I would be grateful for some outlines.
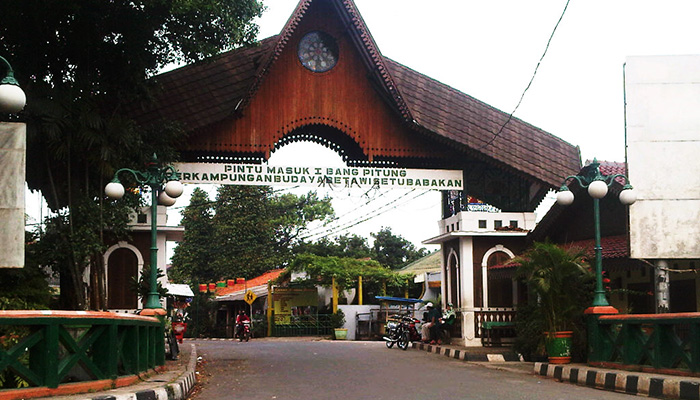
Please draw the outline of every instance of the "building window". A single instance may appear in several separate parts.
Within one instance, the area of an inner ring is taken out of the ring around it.
[[[147,222],[147,215],[143,213],[139,213],[137,216],[137,223],[142,224],[148,223]]]
[[[494,223],[494,228],[497,229],[502,227],[502,221],[500,220],[495,220]]]
[[[457,222],[456,225],[456,230],[457,230],[461,229],[459,227],[459,222]],[[691,264],[692,266],[692,263]]]
[[[481,229],[485,229],[487,226],[487,221],[485,220],[479,220],[478,223],[478,227]]]
[[[513,228],[518,228],[518,221],[516,220],[511,220],[509,224],[510,227]]]

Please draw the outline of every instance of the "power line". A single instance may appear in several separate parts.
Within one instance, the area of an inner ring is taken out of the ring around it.
[[[365,203],[364,205],[357,207],[353,210],[344,214],[342,217],[337,218],[322,226],[315,228],[309,230],[304,238],[321,235],[327,232],[336,230],[340,227],[350,224],[362,218],[362,216],[353,218],[349,221],[345,222],[338,222],[336,226],[327,227],[328,224],[333,223],[345,217],[355,213],[355,211],[370,203]],[[417,189],[412,189],[412,190],[404,194],[397,198],[386,203],[381,205],[375,209],[371,210],[363,215],[370,215],[379,211],[400,200],[414,192]]]
[[[381,209],[387,207],[392,204],[397,202],[411,193],[408,193],[388,203],[374,211],[366,217],[347,222],[346,224],[333,228],[329,229],[324,232],[320,232],[315,234],[310,234],[302,237],[301,239],[305,239],[313,237],[317,240],[335,234],[342,232],[383,214],[397,208],[396,206],[382,211],[380,212]],[[416,199],[430,192],[429,191],[425,191],[405,201],[406,203]],[[404,203],[400,205],[406,204]]]
[[[528,84],[522,93],[518,102],[513,111],[509,115],[507,119],[501,126],[497,133],[491,138],[491,140],[479,148],[479,150],[483,149],[488,146],[492,144],[499,136],[510,121],[511,121],[514,114],[518,109],[522,102],[526,93],[531,86],[534,80],[538,70],[548,50],[554,35],[567,10],[570,0],[567,0],[564,8],[548,40],[544,51],[538,62],[530,80]]]
[[[380,192],[378,196],[370,198],[367,194],[369,192],[365,192],[361,197],[367,197],[366,201],[353,209],[344,213],[343,215],[335,217],[329,221],[323,224],[322,227],[315,228],[310,230],[311,232],[323,229],[325,229],[324,227],[337,221],[339,221],[346,217],[354,214],[361,209],[367,206],[371,203],[376,201],[387,193],[385,190],[384,192]],[[313,236],[312,232],[307,236]],[[332,229],[331,227],[327,229]]]

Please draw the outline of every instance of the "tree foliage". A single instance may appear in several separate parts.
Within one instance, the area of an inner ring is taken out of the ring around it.
[[[15,309],[48,309],[51,301],[51,290],[48,285],[47,278],[47,273],[41,269],[37,254],[38,247],[36,241],[37,237],[35,233],[26,232],[25,239],[27,244],[25,247],[25,264],[24,268],[17,269],[5,268],[0,269],[0,285],[3,289],[0,295],[0,309],[4,310]]]
[[[403,237],[395,235],[391,232],[391,228],[387,227],[383,227],[379,232],[370,234],[374,238],[373,251],[373,258],[383,265],[387,266],[392,269],[398,269],[418,259],[427,255],[428,251],[424,248],[416,249],[414,245]]]
[[[277,279],[278,283],[288,282],[292,284],[300,285],[309,284],[330,287],[334,278],[339,291],[345,290],[356,286],[360,275],[363,280],[363,285],[372,286],[381,286],[386,285],[387,289],[395,292],[405,290],[413,279],[411,274],[399,274],[383,266],[374,260],[365,260],[345,257],[325,256],[319,256],[311,254],[298,254],[288,267]],[[304,277],[290,282],[292,273],[304,273]]]
[[[42,253],[62,276],[62,306],[66,308],[102,308],[103,294],[97,293],[97,303],[87,304],[82,277],[87,265],[91,266],[90,286],[103,280],[100,252],[104,242],[101,233],[108,219],[103,216],[114,203],[103,203],[102,189],[116,169],[123,167],[141,169],[154,152],[166,163],[177,158],[173,145],[183,139],[184,131],[178,126],[166,122],[141,127],[131,118],[139,104],[148,100],[156,86],[148,78],[165,65],[178,61],[195,61],[253,40],[257,31],[253,18],[260,15],[263,5],[257,0],[141,0],[49,1],[28,0],[15,2],[5,7],[0,15],[0,52],[12,65],[16,77],[27,96],[27,105],[20,118],[27,122],[27,180],[30,189],[42,191],[51,210],[60,213],[47,227],[46,248],[54,244],[55,258],[48,249]],[[82,218],[82,212],[88,212],[93,218]],[[90,202],[99,205],[96,212]]]
[[[192,284],[237,277],[252,278],[272,269],[285,265],[292,257],[294,245],[310,221],[327,219],[334,215],[329,198],[320,199],[313,193],[300,196],[286,194],[277,196],[270,187],[256,186],[223,186],[218,189],[216,201],[210,202],[203,191],[196,192],[190,204],[183,213],[184,239],[175,250],[170,276],[175,280]]]
[[[202,280],[195,277],[213,277],[217,275],[214,271],[212,263],[214,256],[211,246],[211,241],[214,236],[213,211],[211,202],[206,192],[199,188],[195,188],[191,197],[189,205],[183,210],[181,223],[185,228],[183,241],[176,248],[172,258],[173,267],[169,270],[169,279],[178,282],[206,282],[206,279]]]
[[[314,242],[308,243],[301,243],[296,250],[299,253],[308,253],[320,256],[329,256],[355,258],[358,259],[372,257],[372,251],[368,244],[367,239],[356,234],[344,234],[331,239],[326,236]]]

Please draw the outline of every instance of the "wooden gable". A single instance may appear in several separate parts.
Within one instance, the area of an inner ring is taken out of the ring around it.
[[[378,85],[368,77],[370,72],[363,60],[365,48],[358,48],[341,22],[337,11],[331,2],[311,2],[300,22],[286,39],[286,43],[259,81],[244,107],[230,117],[208,128],[205,134],[194,135],[186,146],[188,151],[207,153],[242,153],[257,154],[266,159],[279,141],[288,135],[301,131],[319,136],[330,136],[330,140],[343,140],[332,136],[348,136],[362,152],[351,157],[372,161],[377,157],[440,157],[441,147],[405,125],[395,106]],[[330,70],[322,73],[313,72],[301,65],[297,53],[297,45],[305,33],[320,30],[336,38],[339,48],[338,64]]]

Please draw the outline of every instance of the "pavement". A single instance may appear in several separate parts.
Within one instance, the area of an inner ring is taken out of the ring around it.
[[[602,390],[612,391],[648,397],[670,399],[700,399],[700,378],[590,367],[584,364],[571,364],[557,365],[540,362],[524,362],[510,347],[467,347],[452,345],[433,345],[413,342],[410,348],[460,360],[487,368],[551,378],[564,383],[580,385]],[[49,397],[54,400],[185,400],[196,381],[195,377],[197,358],[196,346],[186,340],[181,347],[180,358],[175,361],[167,361],[165,372],[157,374],[137,384],[107,391],[76,395]],[[302,338],[309,340],[322,340],[326,338]]]

